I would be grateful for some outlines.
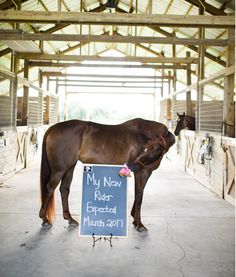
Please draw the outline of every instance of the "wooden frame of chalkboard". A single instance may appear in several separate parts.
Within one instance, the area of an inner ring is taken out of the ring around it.
[[[128,202],[127,177],[120,177],[119,172],[123,165],[88,164],[83,164],[83,170],[81,202],[80,222],[79,235],[88,237],[97,236],[104,236],[121,237],[125,238],[128,234],[127,214]]]

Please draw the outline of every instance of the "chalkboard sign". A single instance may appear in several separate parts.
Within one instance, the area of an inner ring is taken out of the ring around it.
[[[127,236],[127,177],[119,177],[119,171],[123,166],[105,165],[95,165],[90,164],[84,165],[82,191],[82,204],[80,220],[80,235],[85,236],[92,236],[93,234],[96,236],[113,236],[122,237]]]

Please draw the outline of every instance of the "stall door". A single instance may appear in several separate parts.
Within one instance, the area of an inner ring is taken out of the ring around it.
[[[185,166],[185,171],[186,171],[192,175],[194,174],[195,170],[194,153],[194,149],[196,140],[195,136],[195,132],[192,132],[188,131],[185,136],[186,142],[186,149]]]
[[[233,146],[228,146],[224,148],[225,152],[225,171],[224,190],[224,198],[229,202],[234,205],[235,205],[235,147]]]
[[[24,168],[25,168],[26,162],[26,136],[27,138],[26,132],[17,132],[17,147],[16,164],[16,171],[20,170]]]

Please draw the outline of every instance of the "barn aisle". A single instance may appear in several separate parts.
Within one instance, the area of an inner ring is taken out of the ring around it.
[[[77,228],[68,227],[67,222],[62,219],[60,197],[57,189],[57,216],[53,227],[47,230],[43,229],[38,214],[40,204],[39,189],[39,162],[33,163],[29,169],[23,170],[7,181],[0,188],[0,277],[43,277],[47,276],[68,277],[132,276],[189,277],[234,277],[234,207],[225,201],[219,198],[188,175],[178,168],[178,162],[172,154],[171,161],[165,158],[160,167],[151,177],[145,189],[142,211],[143,222],[149,230],[147,233],[138,233],[133,227],[129,216],[129,234],[127,239],[114,239],[112,248],[104,241],[98,242],[93,249],[92,244],[92,239],[79,237]],[[79,218],[80,200],[79,177],[80,165],[75,172],[70,200],[72,212],[77,220]],[[130,179],[129,190],[129,210],[131,209],[133,198],[133,184]]]

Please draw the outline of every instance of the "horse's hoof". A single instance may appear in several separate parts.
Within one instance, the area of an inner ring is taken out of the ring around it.
[[[76,220],[72,219],[69,221],[69,225],[72,226],[78,226],[79,224]]]
[[[141,226],[136,228],[138,232],[147,232],[148,230],[145,226]]]
[[[47,221],[46,221],[42,223],[42,227],[47,228],[51,228],[52,226],[52,224]]]

